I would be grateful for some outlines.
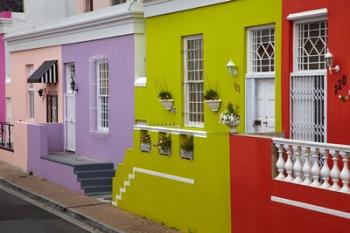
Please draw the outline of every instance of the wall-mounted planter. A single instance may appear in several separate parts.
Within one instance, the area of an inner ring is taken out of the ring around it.
[[[220,107],[221,101],[220,99],[216,100],[205,100],[205,104],[206,102],[207,104],[211,110],[212,112],[216,112],[218,111]]]
[[[149,143],[141,143],[140,146],[140,150],[143,152],[151,152],[151,144]]]
[[[162,155],[170,156],[171,152],[171,150],[172,149],[168,148],[159,147],[159,154]]]
[[[181,158],[184,159],[193,160],[193,150],[189,151],[187,150],[181,149]]]
[[[174,102],[174,100],[172,99],[161,99],[160,101],[165,109],[168,110],[172,110]]]
[[[226,124],[229,128],[230,126],[230,132],[233,133],[237,133],[237,128],[240,122],[241,121],[238,120],[234,121],[228,124]]]

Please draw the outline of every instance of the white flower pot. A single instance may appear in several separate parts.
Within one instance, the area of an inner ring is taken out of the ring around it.
[[[238,126],[240,122],[241,121],[237,120],[226,124],[229,128],[230,126],[230,132],[233,133],[237,133],[237,129],[236,129]]]
[[[168,148],[159,147],[159,154],[161,155],[165,155],[169,156],[171,152],[171,150],[172,149]]]
[[[150,152],[151,150],[151,144],[149,143],[141,143],[140,147],[142,148],[140,148],[142,152]]]
[[[205,101],[208,105],[210,107],[211,111],[216,112],[218,111],[221,103],[221,100],[219,99],[217,100],[205,100]]]
[[[181,157],[182,159],[186,159],[193,160],[193,151],[189,151],[182,149],[181,150]]]
[[[165,109],[167,110],[171,110],[173,106],[174,100],[172,99],[161,99],[160,101]]]

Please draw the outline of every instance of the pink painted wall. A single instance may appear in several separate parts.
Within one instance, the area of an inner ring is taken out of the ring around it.
[[[93,3],[93,10],[95,10],[105,8],[111,6],[111,0],[94,0]],[[80,14],[84,13],[85,5],[86,0],[76,0],[76,14]]]
[[[3,39],[4,35],[2,34],[0,34],[0,122],[6,121],[5,120],[5,108],[6,110],[5,103],[5,54],[4,41]]]
[[[50,47],[10,53],[11,70],[10,73],[12,82],[6,85],[6,97],[11,97],[12,101],[12,109],[13,122],[20,121],[26,121],[38,123],[46,123],[46,98],[40,97],[36,92],[41,88],[46,88],[48,92],[56,92],[58,96],[58,121],[63,122],[63,110],[62,81],[62,77],[61,72],[62,68],[61,57],[61,46],[56,46],[54,47]],[[45,60],[58,60],[58,83],[55,85],[49,85],[37,83],[34,84],[35,93],[34,97],[35,101],[35,115],[34,119],[29,119],[28,112],[28,96],[27,92],[29,87],[27,80],[29,75],[25,66],[32,64],[35,71]]]

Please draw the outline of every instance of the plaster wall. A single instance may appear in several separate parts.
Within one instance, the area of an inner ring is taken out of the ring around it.
[[[93,10],[96,10],[104,8],[111,6],[111,1],[113,0],[94,0],[93,3]],[[76,12],[76,14],[80,14],[84,13],[85,7],[85,0],[75,0]]]
[[[4,38],[4,34],[0,34],[0,122],[4,122],[6,119],[5,115],[6,117],[5,110],[6,112],[5,99],[5,63],[5,46],[3,36]]]

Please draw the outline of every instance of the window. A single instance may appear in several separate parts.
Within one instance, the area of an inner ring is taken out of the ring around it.
[[[10,97],[6,97],[6,122],[12,122],[13,118],[12,120],[12,102]]]
[[[258,73],[275,72],[275,31],[274,27],[264,27],[262,28],[258,28],[250,29],[248,33],[249,40],[248,51],[248,73]]]
[[[35,92],[34,85],[33,83],[29,83],[28,86],[28,111],[27,109],[28,114],[28,118],[30,119],[34,119],[35,117]],[[33,65],[26,65],[26,78],[27,78],[32,74],[34,69],[33,70]]]
[[[57,94],[49,94],[46,96],[47,100],[47,122],[50,123],[58,122],[58,99]]]
[[[109,64],[107,58],[96,59],[93,63],[94,71],[90,81],[90,127],[93,131],[104,132],[108,132],[109,124]]]
[[[84,4],[85,7],[84,12],[88,12],[93,11],[93,0],[85,0],[85,6]]]
[[[185,99],[185,125],[192,127],[204,127],[204,103],[203,96],[204,82],[203,75],[204,77],[203,68],[203,40],[201,35],[197,36],[184,37],[184,77]]]
[[[324,56],[326,52],[327,48],[327,43],[328,27],[327,20],[321,20],[319,21],[300,23],[296,24],[296,39],[297,43],[296,54],[296,66],[297,70],[301,71],[306,70],[318,70],[325,69],[325,61]]]
[[[66,73],[67,71],[66,84],[66,93],[68,94],[72,94],[73,92],[72,87],[71,89],[71,84],[73,80],[75,83],[75,64],[73,63],[69,63],[71,64],[67,64],[67,69]]]
[[[126,3],[126,0],[112,0],[112,6],[114,5],[123,4],[121,3]]]
[[[319,142],[326,142],[326,94],[325,92],[327,84],[326,79],[326,70],[324,55],[326,53],[328,32],[327,31],[327,20],[314,20],[309,22],[295,23],[295,37],[294,72],[291,76],[291,105],[290,114],[291,120],[290,125],[291,135],[292,139]]]

